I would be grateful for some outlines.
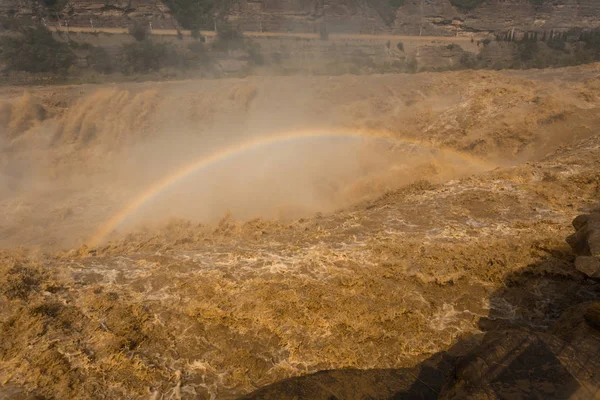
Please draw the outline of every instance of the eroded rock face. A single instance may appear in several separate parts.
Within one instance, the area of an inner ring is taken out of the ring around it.
[[[585,28],[597,26],[599,19],[598,9],[600,5],[596,0],[563,0],[559,2],[542,1],[542,2],[512,0],[498,1],[481,1],[479,5],[470,9],[466,9],[454,6],[463,3],[467,4],[472,2],[453,0],[406,0],[404,5],[398,9],[394,26],[394,32],[413,35],[435,35],[450,36],[472,32],[486,32],[505,31],[513,29],[519,30],[540,31],[556,29],[568,29],[575,26]]]
[[[576,230],[576,233],[568,237],[567,241],[577,255],[575,263],[576,268],[590,278],[600,279],[600,212],[593,213],[579,216],[573,221],[573,225]]]
[[[576,346],[581,345],[588,337],[600,342],[600,302],[596,301],[594,302],[587,302],[567,309],[561,316],[554,326],[551,332],[563,340]]]
[[[253,1],[241,0],[234,3],[229,12],[229,19],[244,30],[257,31],[317,33],[324,21],[330,33],[392,33],[400,35],[431,36],[445,36],[468,35],[479,32],[504,32],[514,29],[524,31],[536,31],[565,30],[575,27],[582,28],[594,28],[600,26],[600,3],[595,0],[569,0],[553,1],[525,0],[483,1],[474,7],[467,6],[473,2],[456,0],[405,0],[401,6],[396,8],[384,1],[333,0],[325,2],[318,0],[289,1],[285,0],[263,0]],[[67,22],[70,26],[93,27],[123,27],[129,24],[131,18],[146,18],[154,28],[174,29],[177,24],[165,2],[160,0],[75,0],[67,2],[63,9],[55,10],[45,7],[35,0],[4,0],[0,5],[0,15],[9,16],[46,18],[50,22],[59,14],[62,23]],[[459,6],[463,3],[467,4],[466,8]]]
[[[472,398],[477,399],[528,398],[532,396],[547,399],[585,399],[594,398],[600,388],[600,377],[597,373],[600,369],[600,360],[597,356],[600,352],[600,301],[582,303],[566,310],[548,333],[536,333],[517,330],[499,331],[486,334],[481,344],[473,349],[467,356],[461,358],[456,365],[453,376],[448,379],[441,393],[441,399],[455,399]]]

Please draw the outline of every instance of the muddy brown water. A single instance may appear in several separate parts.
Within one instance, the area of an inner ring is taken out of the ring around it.
[[[412,366],[478,332],[516,327],[545,332],[567,307],[599,297],[600,288],[573,270],[573,257],[565,241],[573,216],[597,205],[600,193],[597,80],[592,66],[573,70],[590,76],[577,82],[547,81],[497,72],[475,72],[357,77],[291,77],[133,84],[113,87],[48,87],[37,90],[3,89],[0,110],[1,217],[0,382],[58,398],[234,398],[288,377],[344,368],[391,370]],[[155,197],[121,223],[97,247],[86,246],[87,238],[157,181],[212,152],[266,133],[275,134],[300,130],[345,130],[395,139],[399,146],[372,140],[311,140],[280,144],[231,157]]]

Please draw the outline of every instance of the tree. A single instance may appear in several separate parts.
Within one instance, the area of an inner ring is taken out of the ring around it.
[[[145,21],[137,20],[133,20],[133,21],[129,28],[129,34],[135,38],[139,42],[146,40],[150,34],[149,26]]]
[[[217,26],[217,34],[216,39],[213,43],[213,48],[217,50],[227,51],[232,50],[242,49],[246,47],[244,36],[236,27],[234,27],[226,21],[221,21]]]
[[[101,47],[94,46],[90,48],[88,59],[89,66],[97,72],[104,74],[108,74],[112,73],[114,69],[112,61],[109,54],[105,49]]]
[[[15,36],[5,36],[0,38],[0,58],[9,70],[17,70],[29,72],[66,72],[70,66],[74,64],[76,57],[66,43],[55,40],[51,32],[46,27],[41,26],[22,28],[19,35]]]
[[[215,18],[220,18],[226,13],[232,2],[231,0],[201,0],[165,0],[165,3],[181,26],[186,29],[193,30],[212,29],[214,24]]]

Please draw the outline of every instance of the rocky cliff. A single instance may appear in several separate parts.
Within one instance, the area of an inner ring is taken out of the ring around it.
[[[310,33],[318,32],[323,23],[329,32],[352,33],[392,33],[402,35],[416,35],[447,36],[515,30],[520,31],[534,30],[539,31],[562,30],[573,28],[594,28],[600,26],[600,3],[596,0],[424,0],[237,0],[229,7],[228,18],[245,30],[260,31],[280,31]],[[154,28],[174,28],[179,25],[164,0],[0,0],[0,13],[4,16],[43,18],[52,23],[68,24],[72,26],[103,27],[126,26],[131,18],[142,17],[148,19]]]
[[[564,30],[576,27],[583,28],[594,28],[600,26],[600,2],[593,0],[570,0],[552,1],[512,0],[487,0],[471,10],[466,10],[453,6],[449,0],[407,0],[404,5],[397,10],[396,17],[392,28],[395,33],[415,35],[452,35],[473,32],[494,32],[511,30],[534,31]],[[459,1],[455,0],[452,3],[459,5]]]

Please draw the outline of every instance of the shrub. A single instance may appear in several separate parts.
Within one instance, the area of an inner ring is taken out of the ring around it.
[[[97,72],[104,74],[109,74],[113,72],[114,68],[113,63],[108,53],[104,48],[100,47],[92,46],[89,50],[88,62],[90,67],[94,69]]]
[[[186,29],[193,30],[199,30],[203,28],[209,29],[213,27],[214,19],[216,15],[224,14],[232,2],[230,1],[219,1],[218,3],[214,0],[165,0],[165,3],[181,26]]]
[[[355,50],[352,54],[351,59],[351,63],[355,66],[361,71],[367,69],[373,69],[377,67],[376,63],[373,60],[368,54],[361,50]]]
[[[259,66],[264,65],[265,62],[264,57],[261,52],[261,48],[260,44],[253,42],[248,42],[247,45],[247,50],[249,58],[250,63],[254,65],[258,65]]]
[[[600,58],[600,29],[595,29],[582,35],[581,41],[585,43],[585,49],[591,52],[595,58]]]
[[[191,32],[191,37],[197,40],[201,40],[203,43],[205,40],[205,39],[201,34],[199,29],[192,29]]]
[[[152,71],[156,71],[167,64],[166,63],[168,56],[167,46],[161,43],[155,43],[147,39],[142,41],[123,45],[122,52],[123,72],[128,73],[146,73]]]
[[[468,69],[476,69],[478,65],[478,60],[475,54],[468,52],[464,52],[461,56],[459,62],[462,67]]]
[[[411,73],[415,73],[418,72],[418,62],[416,58],[411,58],[407,60],[406,68],[407,72]]]
[[[66,72],[70,66],[74,64],[75,60],[75,56],[66,43],[60,42],[54,39],[51,32],[43,26],[39,26],[32,28],[23,28],[18,36],[7,36],[0,38],[0,58],[9,69],[30,72]]]
[[[534,41],[524,40],[518,44],[519,59],[521,62],[526,63],[534,59],[536,55],[539,50],[539,46],[538,42]]]
[[[42,3],[50,10],[54,12],[59,12],[64,9],[68,2],[68,0],[42,0]]]
[[[204,65],[209,63],[210,59],[206,51],[204,43],[195,41],[188,44],[188,49],[190,53],[189,58],[190,63]]]
[[[565,49],[566,41],[561,37],[563,36],[557,36],[557,37],[547,40],[546,43],[548,47],[552,49],[561,51],[565,51]]]
[[[136,39],[139,42],[146,40],[149,37],[150,33],[149,27],[146,21],[134,20],[133,21],[128,30],[130,35]]]
[[[596,56],[593,52],[591,52],[583,46],[580,45],[575,47],[573,58],[573,63],[576,65],[581,64],[590,63],[600,58]]]
[[[245,47],[245,43],[243,34],[236,28],[227,22],[223,21],[217,25],[217,35],[215,40],[213,43],[213,49],[218,50],[224,51],[241,49]]]
[[[195,59],[188,54],[178,51],[175,45],[168,43],[156,43],[148,39],[146,40],[123,45],[121,55],[121,67],[123,72],[127,74],[136,73],[146,73],[156,71],[166,67],[184,68],[188,68],[191,63],[202,59],[202,55],[197,54]],[[201,50],[196,50],[197,53]]]

